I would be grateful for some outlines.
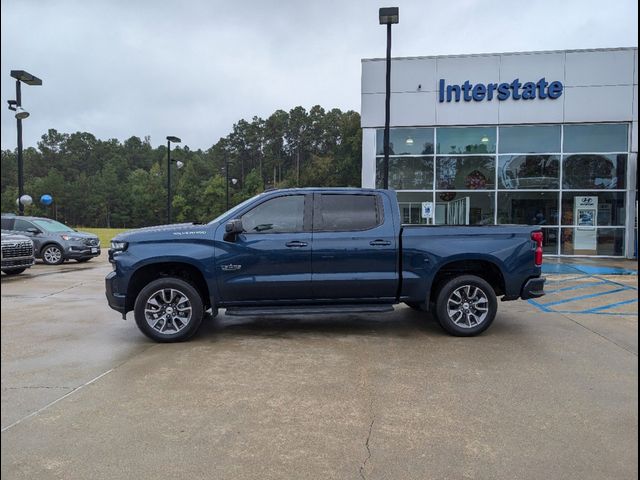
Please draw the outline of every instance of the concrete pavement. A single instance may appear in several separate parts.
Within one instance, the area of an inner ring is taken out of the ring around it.
[[[200,333],[189,343],[165,345],[152,344],[138,331],[131,317],[125,322],[105,305],[103,280],[110,266],[102,260],[49,268],[39,264],[18,278],[2,277],[2,476],[8,478],[221,478],[452,479],[637,478],[637,314],[604,315],[548,312],[526,302],[501,303],[496,322],[483,336],[467,339],[449,337],[426,315],[400,306],[391,314],[262,319],[219,316],[204,323]],[[637,288],[637,277],[632,277],[629,286]]]

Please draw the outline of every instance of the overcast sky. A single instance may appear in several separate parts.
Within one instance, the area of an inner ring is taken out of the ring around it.
[[[637,4],[635,0],[555,0],[511,2],[487,0],[402,0],[393,2],[313,0],[241,0],[220,2],[212,0],[1,0],[1,80],[2,104],[15,97],[15,84],[9,76],[11,69],[25,70],[43,79],[43,86],[23,86],[23,106],[33,114],[24,123],[24,146],[33,146],[50,127],[62,132],[88,131],[103,139],[150,135],[153,146],[163,143],[166,135],[178,135],[191,149],[208,148],[231,130],[233,123],[256,115],[264,118],[277,109],[288,110],[297,105],[360,110],[360,59],[385,56],[385,27],[378,25],[378,7],[400,6],[400,24],[393,26],[393,56],[410,56],[585,48],[637,46]],[[11,111],[2,107],[1,148],[16,148],[16,123]]]

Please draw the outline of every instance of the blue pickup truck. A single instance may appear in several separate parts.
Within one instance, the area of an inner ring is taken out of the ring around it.
[[[110,307],[123,315],[133,310],[137,325],[144,334],[158,342],[184,341],[196,333],[207,309],[214,315],[223,307],[228,315],[288,315],[355,313],[392,311],[394,304],[403,303],[416,310],[430,311],[445,331],[458,336],[474,336],[487,329],[496,316],[498,295],[504,300],[528,299],[543,295],[544,279],[541,275],[542,253],[542,233],[538,227],[520,226],[436,226],[402,225],[396,194],[391,190],[321,188],[269,190],[244,202],[207,224],[182,224],[143,228],[118,235],[112,241],[108,256],[115,269],[106,276],[106,294]]]

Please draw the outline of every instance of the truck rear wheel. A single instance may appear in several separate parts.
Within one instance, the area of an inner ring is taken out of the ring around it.
[[[475,336],[486,330],[492,323],[497,312],[497,299],[494,291],[490,284],[483,279],[473,275],[464,275],[450,279],[439,290],[436,301],[437,320],[444,330],[455,336]]]
[[[179,278],[173,277],[164,277],[150,283],[141,290],[136,299],[134,309],[136,323],[141,331],[147,336],[157,342],[180,342],[188,339],[196,333],[202,321],[203,315],[203,303],[199,293],[194,286]]]

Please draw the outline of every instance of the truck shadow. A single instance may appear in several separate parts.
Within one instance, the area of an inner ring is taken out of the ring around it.
[[[427,312],[416,312],[406,309],[387,314],[365,315],[346,314],[341,316],[329,315],[246,317],[237,317],[227,316],[222,313],[216,317],[204,320],[196,338],[202,339],[230,335],[257,337],[295,338],[304,335],[340,336],[348,334],[382,336],[409,337],[418,333],[438,336],[445,335],[435,319]]]
[[[362,315],[347,314],[339,316],[329,315],[245,317],[226,316],[223,311],[214,318],[206,318],[193,340],[198,341],[217,341],[225,337],[258,337],[292,339],[308,336],[338,337],[352,335],[379,337],[408,338],[418,335],[433,337],[460,338],[451,336],[444,331],[429,312],[419,312],[404,308],[400,308],[391,313]],[[497,335],[521,335],[523,326],[506,319],[503,322],[499,315],[489,329],[480,336]]]

